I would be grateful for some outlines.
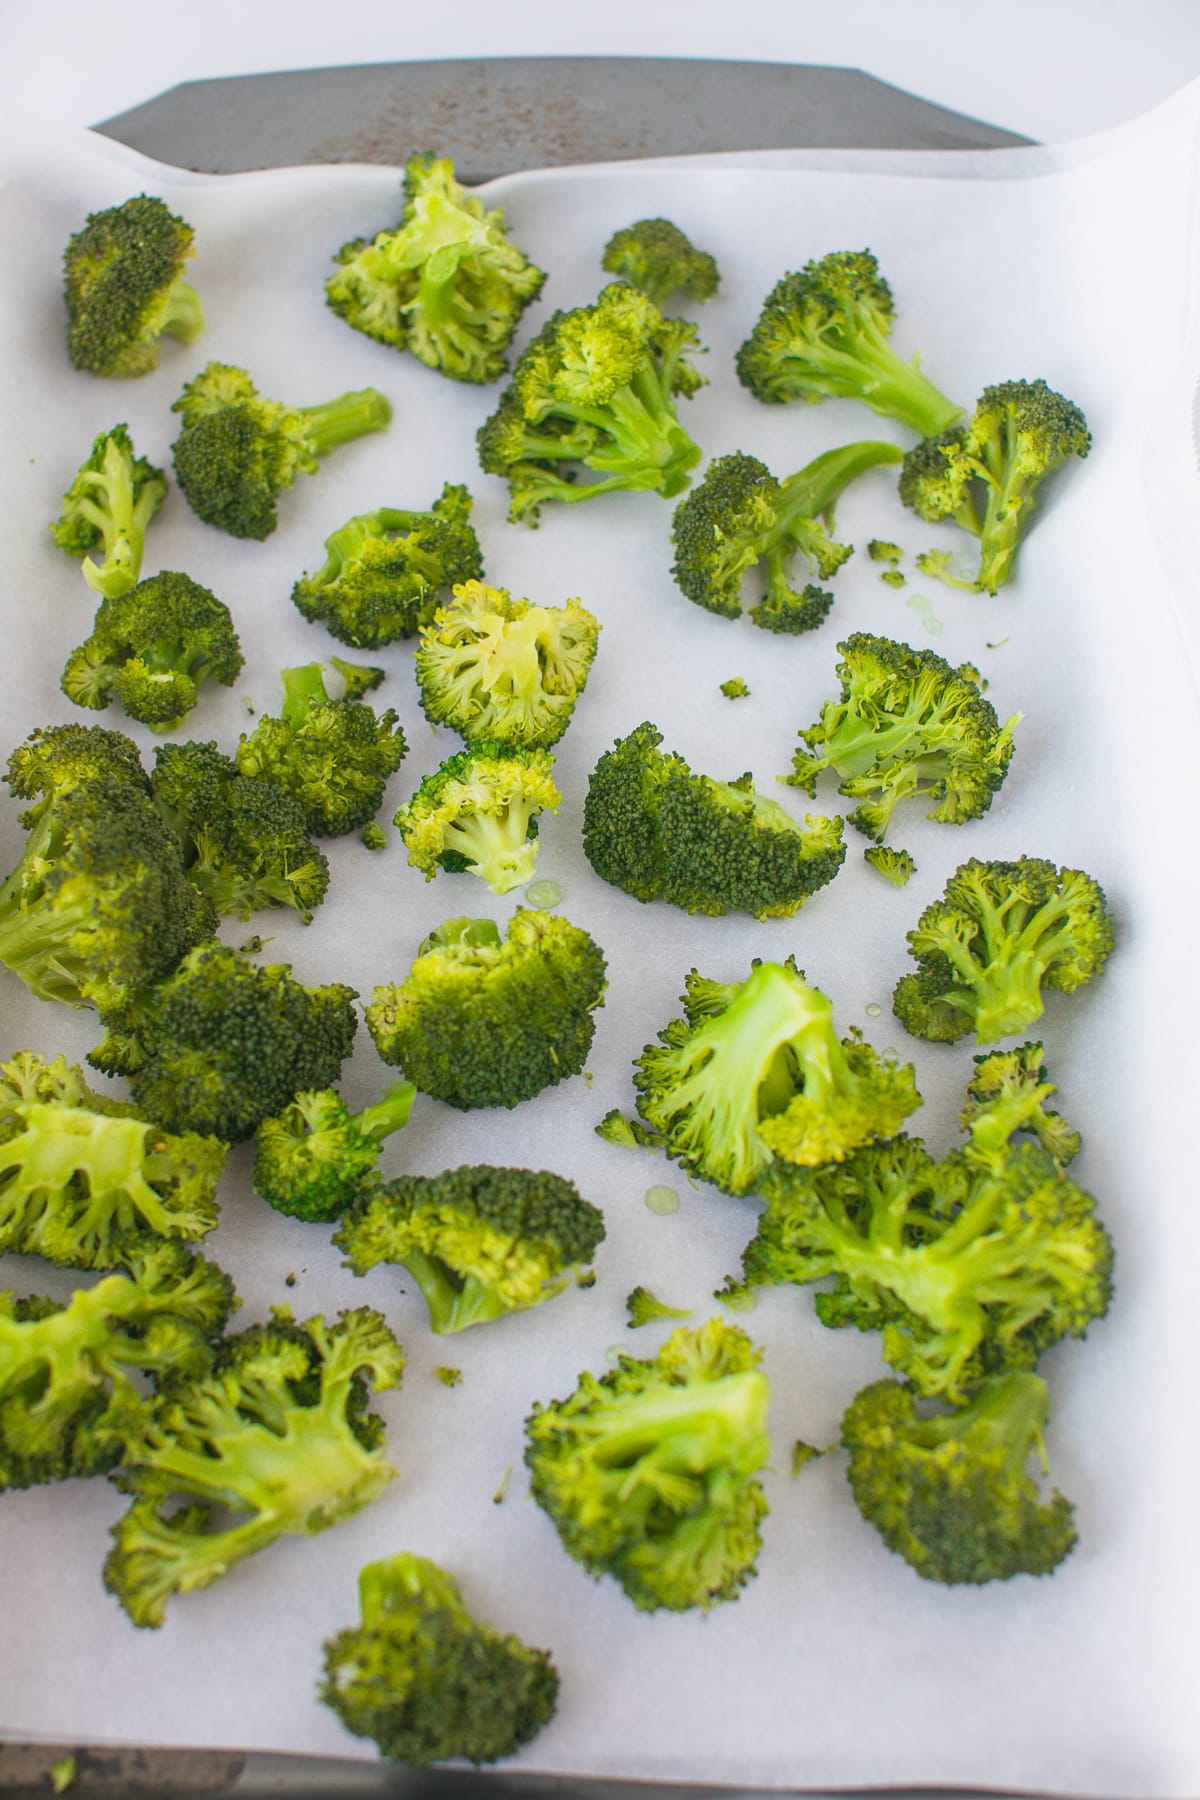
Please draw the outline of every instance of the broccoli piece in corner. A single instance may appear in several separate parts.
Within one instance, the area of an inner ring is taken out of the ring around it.
[[[159,198],[142,194],[87,217],[84,227],[69,239],[63,257],[64,295],[68,317],[67,348],[74,367],[105,377],[140,377],[157,366],[160,338],[170,336],[190,345],[204,328],[200,298],[182,274],[193,251],[194,230]]]
[[[593,1013],[603,1003],[606,981],[605,957],[588,933],[558,915],[518,907],[509,922],[504,939],[493,921],[463,917],[446,920],[424,941],[404,983],[377,987],[365,1014],[368,1028],[382,1060],[399,1066],[419,1090],[456,1107],[513,1106],[582,1071],[595,1035]]]
[[[782,403],[838,396],[864,401],[875,413],[895,419],[924,437],[936,435],[958,419],[962,409],[945,397],[921,371],[917,357],[906,363],[894,352],[889,341],[894,311],[893,296],[872,252],[834,252],[782,277],[767,298],[749,339],[740,347],[735,361],[740,382],[763,403]]]
[[[982,1384],[956,1412],[919,1414],[912,1391],[891,1380],[872,1384],[857,1395],[842,1420],[842,1442],[850,1454],[848,1477],[859,1510],[891,1550],[901,1555],[921,1578],[948,1584],[977,1583],[1052,1572],[1076,1543],[1072,1506],[1057,1490],[1044,1500],[1027,1468],[1031,1454],[1045,1464],[1042,1434],[1047,1414],[1046,1384],[1034,1373],[1000,1375]]]
[[[239,367],[212,362],[188,384],[172,409],[182,415],[183,427],[174,447],[174,467],[179,486],[198,518],[236,537],[263,540],[277,528],[277,497],[292,486],[298,473],[315,474],[320,459],[342,444],[387,427],[391,417],[391,404],[375,388],[346,393],[329,403],[295,408],[261,396],[249,375]]]
[[[148,526],[166,496],[167,484],[163,473],[143,457],[137,457],[126,425],[122,422],[96,436],[88,459],[83,463],[64,496],[62,513],[50,528],[57,546],[72,556],[83,557],[82,572],[90,588],[109,598],[128,592],[138,582]],[[104,560],[99,566],[90,553],[99,548]]]
[[[417,1089],[412,1082],[393,1082],[378,1102],[352,1115],[344,1100],[332,1089],[300,1092],[280,1115],[264,1120],[258,1128],[252,1179],[255,1191],[278,1212],[310,1222],[336,1221],[374,1174],[384,1139],[407,1124]]]
[[[552,778],[553,754],[545,749],[481,740],[453,755],[424,777],[415,793],[396,813],[393,820],[406,846],[409,864],[433,879],[439,870],[476,874],[498,897],[528,882],[534,874],[538,847],[538,814],[557,810],[562,797]]]
[[[489,741],[519,746],[548,748],[557,743],[569,724],[576,702],[584,688],[597,647],[600,623],[576,598],[559,607],[545,607],[474,579],[454,588],[453,600],[441,606],[421,630],[414,661],[422,708],[431,723],[445,725],[458,732],[469,745]]]
[[[1101,973],[1113,946],[1113,926],[1102,888],[1088,873],[1059,868],[1045,859],[1026,856],[1011,861],[970,859],[953,872],[941,897],[926,908],[906,939],[919,968],[898,980],[892,1010],[910,1034],[947,1043],[973,1032],[982,1046],[1022,1032],[1043,1013],[1043,989],[1071,992]]]
[[[369,1384],[380,1391],[400,1384],[404,1355],[381,1315],[365,1308],[343,1313],[331,1327],[319,1315],[297,1324],[279,1317],[224,1340],[211,1373],[170,1387],[157,1401],[129,1402],[120,1420],[125,1439],[120,1485],[135,1496],[131,1508],[112,1529],[114,1544],[104,1564],[104,1584],[137,1627],[160,1627],[171,1596],[207,1586],[245,1558],[288,1534],[311,1536],[347,1519],[380,1496],[396,1473],[382,1458],[383,1421],[365,1411]]]
[[[692,771],[680,755],[661,752],[662,735],[652,723],[644,722],[602,755],[590,777],[583,813],[583,848],[592,867],[601,878],[641,901],[661,899],[695,914],[746,912],[757,918],[790,916],[837,874],[845,856],[841,819],[809,815],[799,824],[778,804],[755,791],[750,773],[728,783]]]
[[[324,1674],[318,1693],[350,1732],[375,1740],[384,1756],[416,1767],[458,1756],[480,1765],[508,1756],[536,1736],[555,1712],[559,1682],[550,1654],[479,1622],[468,1612],[455,1579],[426,1558],[400,1552],[364,1567],[359,1576],[360,1622],[325,1641]]]
[[[405,205],[399,226],[343,245],[334,258],[338,266],[326,283],[327,305],[346,323],[382,344],[409,350],[426,365],[454,379],[475,384],[495,381],[507,367],[506,352],[525,308],[538,296],[547,277],[507,237],[503,209],[488,208],[456,180],[452,161],[427,151],[408,157],[404,172]]]
[[[826,528],[837,500],[850,483],[869,468],[901,461],[901,450],[889,443],[865,441],[830,450],[781,483],[759,459],[737,451],[712,461],[699,486],[678,505],[673,519],[674,579],[688,600],[728,618],[741,617],[743,576],[761,563],[765,568],[765,597],[747,613],[753,624],[778,633],[797,634],[820,626],[833,602],[832,595],[811,581],[797,589],[792,570],[798,558],[822,581],[831,578],[852,553],[851,547],[834,542]]]
[[[469,1164],[432,1176],[408,1175],[364,1189],[346,1212],[333,1240],[356,1275],[364,1275],[381,1263],[400,1264],[416,1282],[426,1301],[431,1329],[438,1334],[452,1333],[545,1303],[571,1285],[591,1286],[591,1261],[605,1234],[603,1216],[567,1179],[546,1171]]]
[[[690,300],[701,303],[715,296],[719,285],[719,270],[714,256],[695,247],[685,233],[671,221],[659,217],[642,219],[613,233],[604,250],[601,268],[631,284],[661,309],[677,293],[683,293]]]
[[[572,1395],[536,1406],[527,1421],[525,1460],[531,1475],[531,1492],[555,1526],[567,1552],[592,1575],[613,1574],[639,1610],[707,1608],[735,1598],[755,1570],[767,1502],[758,1476],[771,1454],[766,1429],[768,1386],[759,1366],[761,1353],[741,1331],[716,1317],[698,1328],[679,1327],[651,1359],[621,1356],[616,1367],[601,1378],[584,1371]]]

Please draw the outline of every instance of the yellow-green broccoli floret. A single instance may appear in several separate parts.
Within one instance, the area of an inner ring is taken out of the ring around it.
[[[686,1319],[692,1316],[691,1309],[674,1308],[660,1300],[653,1292],[640,1284],[626,1296],[627,1325],[630,1330],[669,1319]]]
[[[1057,1090],[1044,1065],[1044,1046],[1039,1042],[1027,1042],[1011,1049],[993,1051],[974,1057],[974,1073],[967,1086],[965,1102],[958,1119],[969,1138],[966,1154],[985,1160],[1003,1159],[1010,1139],[1021,1133],[1031,1134],[1062,1168],[1071,1161],[1080,1149],[1081,1137],[1047,1102]]]
[[[492,892],[500,896],[528,882],[534,874],[538,847],[538,824],[541,811],[557,811],[562,795],[552,779],[553,753],[538,747],[515,746],[484,739],[449,757],[435,770],[425,776],[411,799],[398,810],[393,821],[404,840],[410,864],[432,880],[439,870],[470,873],[485,881]]]
[[[65,494],[61,515],[51,526],[56,545],[72,556],[82,557],[82,572],[90,588],[109,598],[134,588],[139,578],[147,528],[166,495],[167,485],[163,472],[136,454],[126,424],[120,423],[95,438],[89,457],[81,466]],[[102,562],[98,565],[91,552],[102,550]]]
[[[68,351],[74,367],[105,377],[140,377],[157,366],[160,339],[167,335],[191,345],[204,327],[200,298],[182,274],[193,251],[194,229],[156,197],[143,194],[88,216],[83,228],[69,239],[63,259]]]
[[[713,297],[719,287],[719,270],[714,256],[697,248],[679,226],[662,217],[643,218],[615,232],[609,239],[602,257],[602,269],[630,283],[662,309],[676,293],[682,293],[690,300],[701,303]]]
[[[310,1222],[335,1221],[374,1175],[384,1139],[406,1125],[417,1089],[412,1082],[394,1082],[378,1101],[352,1115],[345,1101],[332,1089],[299,1092],[283,1112],[260,1123],[256,1135],[256,1153],[252,1178],[255,1191],[277,1211]]]
[[[897,887],[904,887],[916,870],[916,864],[911,854],[906,850],[873,843],[863,851],[864,860]]]

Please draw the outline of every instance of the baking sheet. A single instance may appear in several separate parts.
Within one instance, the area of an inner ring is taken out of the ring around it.
[[[57,690],[62,661],[90,626],[90,592],[44,528],[95,432],[124,417],[140,452],[168,467],[178,389],[209,357],[244,364],[267,394],[305,405],[371,383],[394,401],[392,430],[339,451],[280,503],[281,527],[264,545],[239,543],[198,524],[176,492],[152,528],[145,568],[184,568],[232,606],[248,661],[235,691],[206,692],[185,733],[232,747],[250,714],[276,706],[278,668],[339,648],[289,605],[290,586],[345,517],[379,504],[427,505],[447,479],[471,484],[489,580],[546,603],[578,595],[604,622],[594,675],[557,757],[563,808],[543,825],[539,870],[608,953],[610,985],[588,1073],[509,1113],[462,1114],[422,1100],[383,1165],[427,1171],[474,1159],[558,1168],[607,1212],[596,1287],[455,1339],[437,1340],[399,1270],[350,1277],[326,1233],[275,1216],[249,1192],[247,1150],[234,1152],[212,1251],[236,1276],[247,1324],[286,1300],[302,1315],[368,1302],[385,1308],[410,1359],[403,1388],[378,1400],[398,1478],[377,1505],[316,1540],[283,1542],[171,1608],[161,1632],[136,1632],[100,1586],[99,1568],[123,1500],[102,1480],[7,1495],[0,1510],[0,1733],[369,1755],[314,1698],[322,1638],[354,1617],[357,1568],[402,1546],[446,1562],[477,1612],[554,1651],[564,1681],[559,1715],[517,1762],[525,1770],[792,1787],[940,1784],[1168,1800],[1200,1789],[1190,1637],[1198,1597],[1193,1518],[1196,1398],[1188,1265],[1198,1237],[1187,1141],[1195,1088],[1196,970],[1177,945],[1191,918],[1197,709],[1184,593],[1171,572],[1192,528],[1163,511],[1157,475],[1189,493],[1191,215],[1199,89],[1129,131],[1066,150],[994,154],[979,166],[882,156],[610,166],[513,177],[493,185],[516,239],[551,275],[528,324],[594,295],[610,230],[648,212],[672,216],[721,261],[723,289],[699,316],[710,382],[684,413],[706,456],[744,447],[782,475],[841,441],[904,433],[849,403],[763,409],[736,384],[731,358],[780,272],[834,248],[872,246],[897,296],[896,344],[965,401],[991,380],[1042,375],[1088,411],[1096,449],[1054,484],[1012,590],[994,599],[957,594],[914,577],[911,552],[955,540],[901,510],[884,471],[866,477],[839,508],[838,537],[859,544],[821,631],[785,641],[691,608],[670,581],[669,504],[629,495],[545,512],[536,532],[506,523],[506,489],[477,470],[473,436],[498,391],[463,389],[347,330],[321,303],[331,251],[399,216],[399,179],[382,168],[313,168],[216,179],[181,175],[95,137],[6,122],[0,208],[7,274],[1,297],[8,680],[0,697],[0,750],[75,712]],[[957,1591],[922,1584],[856,1515],[837,1455],[790,1476],[792,1441],[831,1442],[851,1394],[883,1372],[874,1338],[822,1330],[803,1291],[772,1291],[741,1321],[764,1346],[775,1450],[759,1579],[710,1617],[637,1614],[616,1586],[583,1575],[525,1492],[521,1423],[533,1400],[562,1394],[617,1347],[649,1353],[662,1331],[626,1332],[623,1297],[639,1281],[703,1316],[753,1228],[753,1206],[692,1185],[662,1159],[600,1143],[591,1127],[611,1105],[630,1106],[630,1061],[676,1011],[686,970],[738,980],[753,957],[791,954],[834,1000],[837,1020],[915,1062],[926,1105],[911,1125],[947,1148],[972,1048],[916,1045],[889,1016],[907,929],[962,859],[1027,852],[1091,870],[1107,887],[1119,946],[1101,983],[1048,1004],[1043,1035],[1065,1113],[1085,1134],[1077,1176],[1095,1191],[1118,1248],[1118,1295],[1109,1319],[1049,1356],[1052,1475],[1077,1504],[1081,1544],[1052,1579]],[[892,836],[914,852],[920,873],[899,893],[867,869],[852,831],[844,871],[793,920],[697,919],[608,890],[582,859],[578,829],[587,773],[613,738],[648,717],[696,768],[726,778],[746,770],[799,815],[805,796],[774,784],[834,683],[837,639],[854,629],[880,630],[980,666],[1000,716],[1022,712],[1011,777],[986,820],[953,831],[904,816]],[[58,259],[84,214],[142,189],[159,193],[196,225],[206,335],[138,383],[103,383],[71,370],[63,352]],[[348,839],[329,847],[335,879],[311,927],[268,914],[223,928],[232,943],[259,929],[307,981],[347,980],[363,994],[402,976],[428,928],[452,913],[509,913],[473,877],[416,875],[395,835],[381,856]],[[4,982],[4,1045],[81,1057],[96,1037],[92,1018],[33,1001],[13,978]],[[385,802],[384,819],[458,740],[425,725],[403,643],[378,654],[412,748]],[[343,1088],[362,1104],[389,1078],[363,1028]],[[864,552],[871,535],[903,543],[910,586],[886,588]],[[29,1259],[5,1258],[0,1276],[19,1291],[65,1291],[64,1277]],[[0,847],[9,867],[21,852],[16,804],[4,803]],[[682,1196],[675,1216],[652,1215],[644,1191],[665,1180]],[[730,704],[717,684],[742,674],[752,697]],[[464,1371],[452,1392],[433,1375],[447,1361]]]

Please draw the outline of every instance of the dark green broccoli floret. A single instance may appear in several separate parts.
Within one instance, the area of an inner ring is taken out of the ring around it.
[[[171,1386],[159,1400],[128,1404],[123,1413],[122,1488],[135,1496],[131,1508],[113,1528],[114,1545],[104,1564],[104,1583],[138,1627],[161,1626],[170,1596],[207,1586],[245,1558],[288,1534],[311,1536],[349,1517],[380,1496],[396,1472],[382,1457],[383,1421],[365,1411],[369,1384],[379,1391],[400,1384],[404,1355],[380,1314],[360,1309],[343,1313],[332,1327],[316,1316],[298,1324],[279,1318],[224,1340],[211,1374]]]
[[[187,385],[172,409],[183,416],[183,429],[174,446],[174,466],[179,485],[197,517],[235,536],[263,540],[277,527],[277,497],[292,486],[298,473],[314,474],[321,458],[340,445],[388,426],[392,406],[375,388],[349,392],[332,401],[309,407],[292,407],[261,396],[247,372],[232,365],[211,363]]]
[[[114,697],[127,715],[162,733],[176,728],[196,704],[202,684],[210,679],[228,687],[236,680],[244,661],[229,609],[216,596],[183,573],[164,571],[146,579],[128,591],[100,601],[90,636],[68,657],[61,683],[64,694],[79,706],[103,711]]]
[[[1092,442],[1081,408],[1039,379],[1009,381],[985,388],[969,421],[914,448],[905,459],[900,482],[900,498],[926,521],[950,519],[979,539],[979,567],[971,582],[950,577],[947,553],[930,553],[918,560],[923,571],[950,580],[952,584],[994,594],[1012,580],[1017,549],[1028,529],[1042,480],[1071,456],[1086,458]]]
[[[602,259],[602,269],[630,283],[661,308],[678,292],[701,304],[715,295],[719,284],[719,270],[714,256],[698,249],[678,226],[665,218],[644,218],[614,233],[606,245]]]
[[[669,1319],[686,1319],[692,1316],[691,1309],[674,1308],[658,1299],[656,1295],[644,1286],[639,1285],[632,1290],[626,1298],[627,1324],[631,1330]]]
[[[511,917],[504,939],[491,919],[448,919],[425,941],[404,983],[378,987],[365,1017],[380,1057],[403,1070],[420,1090],[459,1108],[514,1105],[583,1070],[594,1036],[594,1011],[604,1002],[606,958],[588,933],[557,915],[519,908]]]
[[[775,403],[840,396],[864,401],[876,413],[896,419],[925,438],[939,433],[959,417],[961,409],[941,393],[920,370],[918,358],[903,362],[888,343],[895,309],[891,292],[871,251],[835,252],[781,277],[767,298],[749,339],[740,347],[735,361],[740,382],[761,401]]]
[[[359,829],[371,821],[381,805],[387,781],[397,770],[407,750],[405,738],[394,708],[378,713],[356,695],[381,678],[381,671],[360,670],[361,681],[355,681],[356,666],[331,657],[347,688],[341,698],[330,698],[320,662],[282,670],[284,700],[279,717],[261,716],[250,735],[242,734],[236,753],[237,766],[244,775],[272,781],[295,796],[302,806],[307,829],[316,835],[340,836]]]
[[[64,293],[68,317],[67,349],[74,367],[105,377],[141,376],[157,366],[160,337],[171,336],[186,344],[194,342],[204,327],[200,298],[182,274],[193,251],[194,229],[156,197],[142,195],[88,216],[84,227],[70,238],[63,255]]]
[[[359,1575],[360,1623],[326,1640],[320,1698],[332,1707],[349,1732],[375,1740],[384,1756],[416,1767],[457,1756],[482,1765],[510,1755],[539,1732],[555,1712],[559,1682],[550,1655],[479,1622],[467,1610],[455,1579],[427,1559],[401,1552],[364,1568]]]
[[[353,1114],[334,1089],[300,1092],[281,1114],[263,1121],[257,1130],[253,1182],[255,1191],[279,1212],[310,1222],[330,1222],[338,1218],[375,1171],[384,1139],[406,1125],[417,1089],[412,1082],[393,1082],[379,1101]]]
[[[883,845],[873,844],[864,850],[864,860],[897,887],[904,887],[916,870],[915,861],[908,851]]]
[[[5,777],[12,796],[35,801],[20,817],[21,824],[30,830],[52,805],[56,796],[86,781],[103,777],[126,781],[145,795],[151,788],[137,745],[126,735],[97,725],[87,726],[73,723],[37,728],[10,754]]]
[[[540,506],[547,500],[577,501],[615,490],[652,491],[669,498],[683,491],[702,453],[677,419],[675,396],[690,397],[704,381],[686,357],[698,343],[694,324],[664,317],[654,303],[624,282],[607,286],[593,305],[554,314],[522,354],[497,409],[478,432],[479,459],[484,470],[508,480],[511,494],[510,518],[535,523]],[[580,468],[595,478],[578,482]]]
[[[638,1110],[668,1153],[696,1176],[735,1194],[754,1190],[775,1158],[806,1165],[840,1161],[859,1145],[892,1134],[920,1103],[911,1065],[888,1064],[854,1030],[839,1041],[833,1027],[831,1001],[809,985],[790,959],[787,963],[755,962],[746,980],[726,986],[689,973],[683,998],[685,1017],[671,1021],[634,1064]]]
[[[952,874],[941,897],[926,908],[907,939],[919,969],[899,979],[893,998],[894,1013],[913,1035],[947,1043],[972,1032],[982,1046],[1024,1031],[1043,1013],[1043,989],[1071,992],[1101,973],[1113,946],[1113,927],[1102,888],[1090,875],[1029,856],[1010,861],[969,859]]]
[[[133,1371],[165,1383],[203,1373],[212,1361],[212,1346],[223,1330],[236,1299],[229,1279],[215,1264],[189,1252],[181,1243],[148,1239],[129,1255],[126,1268],[72,1294],[67,1303],[0,1292],[0,1490],[105,1472],[122,1457],[122,1401],[134,1398]]]
[[[309,835],[302,802],[275,782],[242,775],[234,760],[222,754],[213,742],[164,745],[157,751],[152,793],[183,847],[188,876],[221,916],[233,914],[244,919],[260,908],[291,907],[307,923],[328,889],[328,861]]]
[[[478,539],[469,519],[473,499],[465,486],[446,484],[439,498],[425,511],[383,508],[352,518],[325,540],[326,559],[320,569],[296,582],[291,598],[305,618],[323,625],[335,638],[355,648],[372,648],[411,636],[433,616],[439,592],[482,576],[483,562]]]
[[[653,724],[645,721],[601,757],[591,775],[583,813],[583,847],[594,870],[603,879],[643,902],[660,898],[694,913],[745,912],[759,918],[793,915],[810,896],[834,878],[845,857],[841,819],[809,815],[799,824],[776,802],[756,792],[750,773],[728,783],[692,771],[680,755],[661,752],[662,735]]]
[[[835,503],[849,483],[871,467],[901,461],[901,451],[892,444],[867,441],[826,452],[785,481],[778,481],[758,458],[737,452],[715,459],[697,488],[680,503],[673,518],[674,577],[683,594],[695,603],[730,619],[743,616],[742,578],[761,563],[767,580],[764,596],[747,614],[755,625],[779,633],[797,634],[819,626],[832,606],[833,595],[810,580],[801,590],[794,585],[793,570],[798,558],[821,581],[830,579],[852,553],[852,547],[833,542],[827,529]]]
[[[380,343],[410,351],[425,364],[457,380],[483,384],[497,379],[507,366],[506,352],[525,308],[537,297],[547,277],[507,238],[503,209],[486,209],[482,200],[464,189],[455,177],[452,160],[426,152],[408,157],[404,174],[405,205],[400,225],[343,245],[335,257],[338,267],[326,283],[327,303],[342,320]]]
[[[448,758],[422,780],[414,795],[393,817],[407,849],[409,863],[432,880],[439,870],[476,874],[498,896],[527,883],[534,874],[538,845],[538,815],[543,811],[556,811],[562,797],[552,778],[554,756],[549,750],[481,740]]]
[[[90,587],[108,598],[125,593],[138,582],[147,527],[164,499],[168,487],[163,473],[143,457],[136,457],[126,424],[120,423],[95,438],[91,452],[64,495],[62,513],[51,526],[56,544],[68,554],[83,558],[82,571]],[[101,549],[104,561],[98,566],[90,552]]]
[[[543,1303],[571,1285],[590,1285],[592,1257],[605,1234],[602,1212],[580,1196],[572,1182],[551,1172],[469,1164],[432,1176],[408,1175],[363,1190],[344,1215],[333,1240],[356,1275],[364,1275],[381,1263],[400,1264],[418,1285],[426,1301],[432,1331],[450,1334]]]
[[[903,1557],[920,1577],[937,1582],[977,1584],[1021,1574],[1048,1575],[1076,1543],[1072,1505],[1056,1490],[1045,1500],[1027,1469],[1031,1454],[1044,1465],[1043,1430],[1047,1413],[1046,1384],[1033,1373],[1012,1373],[985,1382],[959,1410],[947,1413],[919,1413],[912,1391],[890,1380],[876,1383],[859,1393],[844,1415],[841,1440],[850,1454],[848,1477],[859,1509],[890,1549]]]
[[[1044,1068],[1044,1050],[1041,1042],[1028,1042],[1007,1050],[997,1050],[974,1058],[975,1071],[966,1089],[966,1100],[958,1118],[970,1138],[967,1154],[989,1160],[1004,1156],[1008,1142],[1019,1133],[1031,1133],[1061,1168],[1078,1154],[1082,1138],[1047,1102],[1057,1090]]]
[[[455,588],[453,600],[441,606],[422,628],[414,662],[422,708],[431,723],[446,725],[459,733],[469,745],[489,741],[521,746],[551,747],[562,737],[585,685],[596,650],[601,624],[577,599],[569,599],[560,607],[545,607],[473,579]]]
[[[982,693],[977,669],[965,664],[956,669],[936,653],[872,634],[856,633],[838,645],[841,698],[826,702],[817,721],[801,733],[788,781],[814,796],[819,775],[831,767],[840,777],[838,792],[857,801],[849,822],[875,841],[885,837],[896,805],[912,797],[932,804],[926,817],[957,825],[986,814],[1009,769],[1018,713],[1001,726],[994,708]]]
[[[531,1491],[551,1519],[568,1553],[592,1575],[613,1574],[639,1610],[706,1608],[734,1598],[754,1572],[767,1502],[758,1476],[771,1454],[766,1430],[767,1382],[758,1366],[761,1353],[741,1331],[717,1317],[698,1328],[679,1327],[650,1360],[621,1356],[616,1367],[601,1378],[584,1371],[574,1392],[564,1399],[536,1405],[526,1424]]]

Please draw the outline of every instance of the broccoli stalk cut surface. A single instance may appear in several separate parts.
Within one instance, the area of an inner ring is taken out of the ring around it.
[[[133,589],[139,577],[147,528],[165,497],[167,486],[164,474],[144,457],[137,457],[125,423],[120,423],[95,438],[90,454],[65,493],[61,515],[51,526],[56,545],[72,556],[82,557],[82,572],[89,586],[105,597],[114,597]],[[100,548],[104,559],[98,565],[91,553]]]
[[[591,1259],[605,1234],[602,1212],[580,1196],[571,1181],[546,1171],[469,1164],[431,1177],[408,1175],[363,1191],[347,1212],[333,1240],[345,1253],[348,1267],[362,1276],[381,1263],[401,1264],[412,1277],[425,1297],[432,1331],[446,1335],[543,1303],[571,1285],[591,1285]]]
[[[160,1627],[170,1598],[206,1586],[285,1534],[312,1536],[350,1517],[380,1496],[396,1473],[382,1455],[383,1423],[365,1410],[370,1386],[380,1391],[400,1384],[404,1355],[381,1315],[365,1308],[343,1313],[332,1327],[316,1316],[296,1325],[280,1318],[225,1340],[212,1372],[188,1384],[173,1385],[159,1400],[128,1405],[121,1485],[135,1496],[131,1508],[113,1529],[114,1546],[104,1563],[104,1581],[135,1626]]]
[[[431,880],[439,870],[470,873],[482,879],[496,896],[503,895],[532,880],[537,862],[539,814],[557,810],[562,797],[552,778],[554,754],[539,747],[515,746],[484,738],[450,757],[423,779],[411,799],[398,810],[393,820],[405,844],[409,863]]]
[[[193,229],[158,198],[142,194],[87,217],[84,227],[68,240],[63,260],[68,352],[75,367],[103,377],[137,377],[157,367],[160,339],[166,335],[191,345],[204,327],[201,300],[182,274],[193,251]]]
[[[841,1438],[850,1455],[848,1477],[859,1510],[891,1550],[902,1556],[921,1578],[947,1584],[973,1584],[1052,1572],[1075,1545],[1072,1505],[1057,1491],[1044,1499],[1027,1467],[1031,1456],[1045,1464],[1042,1434],[1047,1414],[1047,1389],[1039,1376],[1024,1372],[996,1376],[983,1383],[956,1412],[919,1413],[913,1393],[896,1382],[882,1381],[862,1390],[845,1412]]]
[[[586,1371],[567,1398],[536,1405],[526,1424],[526,1460],[533,1495],[555,1526],[567,1552],[593,1576],[613,1575],[639,1610],[707,1608],[734,1598],[755,1571],[767,1501],[758,1478],[771,1453],[766,1431],[767,1382],[758,1366],[761,1354],[743,1333],[716,1317],[700,1327],[675,1330],[653,1359],[620,1357],[616,1368],[599,1378]]]
[[[928,905],[907,939],[919,968],[898,980],[893,999],[894,1014],[914,1036],[949,1042],[973,1032],[979,1044],[986,1045],[1025,1031],[1043,1012],[1043,989],[1072,992],[1101,973],[1113,946],[1113,926],[1102,888],[1090,875],[1029,856],[1010,861],[969,859],[952,874],[941,898]]]
[[[373,1178],[384,1139],[406,1125],[417,1089],[412,1082],[393,1082],[378,1102],[353,1114],[338,1094],[331,1089],[298,1093],[281,1115],[264,1120],[256,1133],[257,1150],[253,1172],[254,1190],[277,1211],[310,1222],[332,1222]]]
[[[123,593],[100,601],[90,635],[68,658],[61,680],[62,691],[77,705],[103,711],[114,698],[127,715],[162,733],[177,728],[196,704],[203,684],[209,680],[231,687],[245,662],[228,607],[212,593],[181,572],[162,571]]]
[[[382,344],[409,351],[427,365],[453,379],[473,383],[494,382],[507,367],[506,353],[524,310],[540,293],[546,277],[507,237],[503,209],[487,207],[456,180],[452,161],[426,152],[410,156],[404,168],[405,209],[399,226],[343,245],[335,257],[337,267],[326,283],[327,303],[346,323]]]
[[[659,217],[642,219],[612,234],[602,256],[602,269],[628,282],[661,309],[679,292],[699,304],[713,297],[719,285],[719,270],[714,256],[695,247],[685,233],[671,221]]]
[[[556,1710],[559,1681],[551,1656],[476,1620],[467,1609],[455,1578],[424,1557],[402,1552],[366,1566],[359,1575],[360,1622],[328,1639],[324,1647],[324,1675],[318,1692],[351,1733],[374,1740],[385,1757],[414,1766],[460,1757],[480,1765],[508,1756],[536,1736]]]

